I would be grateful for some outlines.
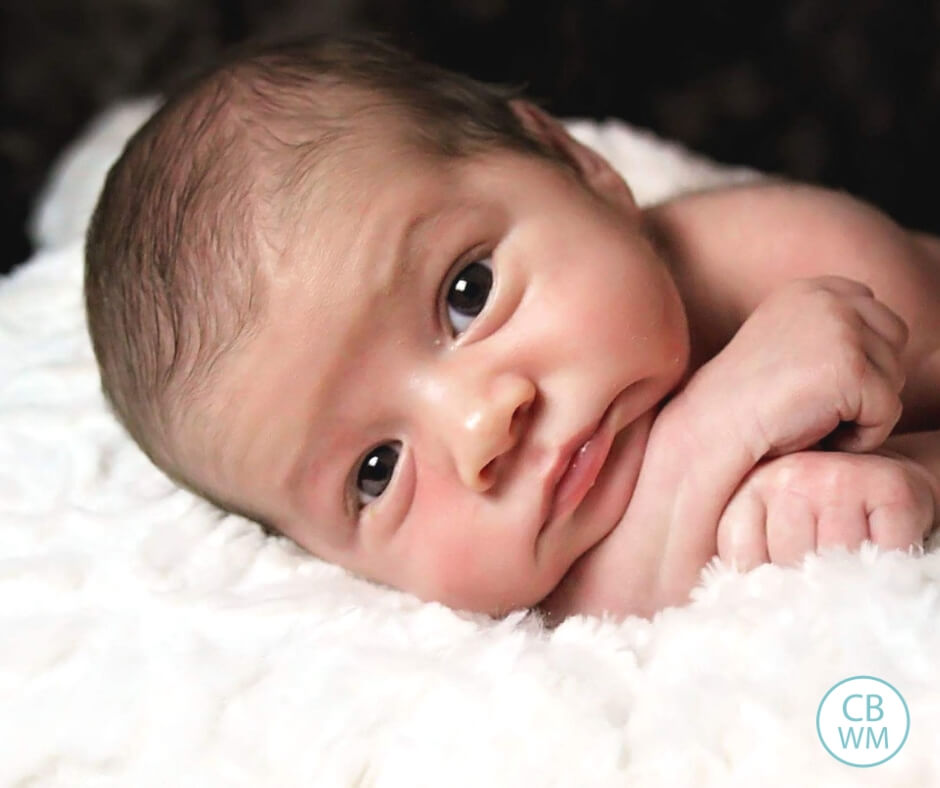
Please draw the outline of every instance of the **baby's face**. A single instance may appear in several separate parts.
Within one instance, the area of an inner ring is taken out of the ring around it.
[[[615,528],[631,497],[655,407],[680,379],[689,356],[685,312],[670,273],[639,230],[636,209],[582,184],[570,173],[549,162],[505,151],[445,163],[417,155],[360,150],[346,154],[345,177],[292,207],[298,220],[278,260],[271,259],[269,312],[256,337],[229,361],[215,395],[227,402],[226,462],[213,469],[213,483],[262,513],[303,548],[365,576],[451,606],[496,614],[537,603],[558,583],[574,562]]]

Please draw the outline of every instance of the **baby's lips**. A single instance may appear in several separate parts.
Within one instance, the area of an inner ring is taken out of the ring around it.
[[[574,511],[594,485],[609,454],[613,439],[613,431],[606,425],[601,425],[571,456],[564,471],[555,487],[552,506],[549,515],[549,521],[570,515]]]

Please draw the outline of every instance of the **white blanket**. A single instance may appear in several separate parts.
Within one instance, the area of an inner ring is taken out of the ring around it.
[[[108,115],[63,159],[34,218],[33,231],[43,250],[0,285],[0,786],[639,786],[725,785],[940,786],[940,556],[837,552],[809,558],[799,570],[765,566],[745,576],[713,564],[690,606],[619,624],[578,617],[549,632],[521,612],[501,622],[463,614],[358,580],[175,488],[135,448],[104,408],[82,311],[80,238],[103,174],[125,138],[152,107],[147,101]],[[878,767],[856,768],[837,761],[822,747],[816,731],[816,711],[826,691],[841,679],[862,674],[880,677],[899,689],[910,711],[910,734],[898,755]],[[576,134],[608,155],[626,174],[642,202],[749,173],[721,169],[619,123],[574,123]]]

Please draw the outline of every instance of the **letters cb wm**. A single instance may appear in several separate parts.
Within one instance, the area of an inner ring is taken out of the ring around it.
[[[887,681],[871,676],[853,676],[836,683],[823,697],[817,710],[816,727],[820,741],[829,754],[841,762],[851,766],[862,767],[876,766],[890,759],[903,747],[910,729],[910,715],[907,705],[899,691]]]

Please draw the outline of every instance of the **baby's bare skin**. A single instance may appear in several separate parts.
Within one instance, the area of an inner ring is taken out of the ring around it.
[[[877,447],[888,435],[898,418],[903,375],[897,358],[908,336],[904,324],[859,283],[835,277],[792,281],[763,301],[721,352],[695,372],[681,391],[668,403],[654,424],[636,491],[618,528],[581,561],[545,605],[554,614],[562,604],[566,613],[597,604],[599,609],[647,614],[683,599],[704,563],[717,552],[717,527],[722,510],[746,473],[763,457],[789,453],[815,444],[842,422],[866,424],[840,441],[864,451]],[[621,578],[626,573],[631,577],[628,596]],[[633,559],[642,552],[642,563]]]
[[[745,479],[723,511],[718,525],[717,554],[722,560],[744,571],[764,563],[795,564],[807,553],[834,546],[856,549],[867,540],[884,549],[905,549],[918,544],[936,524],[935,483],[921,465],[898,453],[883,449],[869,454],[811,451],[798,452],[760,463]]]
[[[907,455],[859,457],[805,451],[842,424],[829,441],[833,447],[856,452],[873,451],[883,444],[902,417],[902,407],[910,407],[909,427],[937,429],[940,413],[937,391],[936,354],[940,327],[929,303],[936,303],[940,265],[934,241],[911,243],[909,237],[890,227],[879,227],[863,209],[854,220],[898,262],[893,272],[875,255],[852,258],[850,245],[840,265],[829,267],[816,256],[815,271],[835,270],[876,284],[905,320],[874,298],[872,289],[849,279],[791,280],[788,272],[814,273],[812,249],[803,249],[806,256],[753,265],[732,282],[758,284],[750,299],[770,293],[746,318],[728,343],[703,364],[663,410],[652,429],[636,491],[619,526],[577,564],[542,606],[556,619],[577,612],[649,615],[666,605],[685,602],[703,564],[716,554],[746,568],[767,560],[790,562],[814,547],[838,544],[854,548],[866,537],[887,548],[917,545],[934,522],[940,491],[937,481],[937,432],[926,432],[905,444]],[[835,501],[869,512],[891,504],[890,524],[881,514],[878,526],[858,522],[843,529],[815,519],[810,533],[805,506],[817,513]],[[709,255],[696,259],[699,248],[685,244],[687,281],[708,282]],[[781,503],[781,493],[798,487],[805,510],[794,509],[791,533]],[[743,194],[735,220],[747,224],[747,209],[757,204],[758,223],[762,214],[760,188]],[[718,287],[719,300],[699,299],[701,309],[749,301]],[[789,256],[802,245],[777,233],[764,236],[769,250],[783,246]],[[774,186],[777,204],[805,199],[801,187]],[[682,246],[668,233],[683,224],[681,199],[669,207],[674,220],[666,232],[666,244]],[[773,528],[768,531],[763,515],[769,501],[775,509]],[[717,235],[709,240],[713,255],[724,243]],[[658,539],[648,539],[651,524],[656,522]],[[799,452],[767,463],[765,458]],[[733,258],[735,242],[725,244]],[[908,322],[914,327],[908,344]],[[750,472],[764,458],[763,468]],[[775,280],[785,283],[774,292]]]
[[[693,195],[640,211],[623,179],[601,157],[573,140],[559,123],[528,104],[514,106],[524,125],[572,166],[501,150],[444,164],[413,152],[392,157],[373,145],[351,146],[344,181],[295,202],[297,225],[282,229],[267,291],[267,316],[253,336],[217,366],[212,399],[226,403],[225,448],[196,464],[202,487],[262,515],[302,547],[366,577],[459,608],[495,614],[538,604],[556,616],[580,613],[644,614],[685,601],[703,566],[718,553],[719,521],[745,476],[770,456],[809,449],[843,423],[834,445],[850,452],[870,451],[909,432],[894,449],[924,469],[925,478],[940,479],[940,262],[933,242],[913,238],[877,211],[840,194],[787,184],[766,183]],[[452,318],[455,278],[480,293],[483,263],[492,270],[492,286],[469,315]],[[199,458],[211,444],[194,430],[191,450]],[[591,455],[590,476],[576,459]]]

